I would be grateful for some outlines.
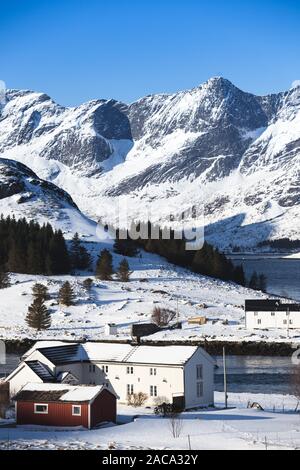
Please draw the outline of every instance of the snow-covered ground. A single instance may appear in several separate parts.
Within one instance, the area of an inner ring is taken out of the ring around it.
[[[30,275],[12,275],[12,286],[0,291],[0,338],[13,339],[31,338],[36,339],[51,338],[72,340],[79,339],[113,339],[105,336],[104,325],[112,321],[118,325],[118,339],[129,339],[131,325],[136,322],[149,322],[154,305],[178,310],[179,320],[183,322],[183,330],[161,331],[149,338],[157,340],[182,340],[189,341],[205,339],[209,340],[246,341],[286,341],[286,332],[281,330],[259,331],[250,331],[245,329],[243,304],[246,298],[260,298],[263,294],[232,284],[205,277],[172,265],[156,255],[143,253],[141,258],[128,258],[133,273],[129,284],[115,281],[103,282],[95,279],[90,298],[81,283],[89,275],[47,277]],[[38,333],[27,326],[25,320],[28,307],[32,302],[31,290],[35,282],[42,282],[48,286],[51,298],[47,303],[52,317],[52,325],[49,330]],[[70,280],[76,294],[76,305],[69,307],[60,306],[57,301],[58,290],[65,280]],[[206,325],[200,326],[188,324],[188,318],[201,315],[207,317],[208,321]],[[290,330],[290,337],[293,342],[300,342],[300,331]],[[119,263],[121,256],[114,254],[115,267]],[[95,254],[100,250],[98,245],[90,244]]]
[[[0,449],[95,449],[104,450],[112,447],[116,449],[176,449],[185,450],[189,449],[188,438],[189,435],[192,450],[217,450],[222,449],[235,450],[300,449],[300,415],[294,412],[297,402],[293,396],[273,395],[229,394],[229,409],[223,410],[223,394],[217,392],[215,396],[216,409],[192,411],[186,412],[181,415],[181,429],[179,438],[173,438],[169,418],[155,417],[152,410],[120,406],[118,412],[118,419],[119,425],[107,425],[99,429],[89,431],[81,429],[61,429],[30,426],[5,427],[4,422],[0,423]],[[258,402],[262,405],[265,411],[260,411],[247,409],[248,400]]]

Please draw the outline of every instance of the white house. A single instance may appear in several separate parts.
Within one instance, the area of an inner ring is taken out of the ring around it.
[[[300,304],[292,303],[284,303],[279,300],[265,299],[267,300],[245,300],[245,320],[247,329],[263,329],[276,328],[288,330],[289,329],[300,329]]]
[[[74,344],[58,342],[39,342],[24,355],[20,364],[6,379],[9,383],[11,396],[15,395],[27,383],[60,383],[96,385],[108,385],[114,393],[118,394],[120,403],[126,403],[129,394],[143,392],[149,397],[145,405],[152,406],[160,400],[182,405],[186,408],[212,405],[214,401],[214,374],[215,360],[200,347],[192,346],[149,346],[143,345],[133,346],[129,344],[111,343],[94,343]]]

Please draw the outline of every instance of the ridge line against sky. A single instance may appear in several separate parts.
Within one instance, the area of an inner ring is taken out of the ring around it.
[[[57,102],[65,106],[75,106],[92,99],[111,98],[129,103],[149,94],[172,93],[196,87],[214,76],[224,76],[240,89],[260,96],[287,90],[295,80],[300,79],[300,2],[288,0],[244,0],[213,1],[179,0],[126,1],[118,0],[90,0],[85,4],[78,0],[51,1],[36,0],[4,2],[0,0],[0,36],[1,58],[0,79],[4,80],[8,88],[29,89],[47,93]]]

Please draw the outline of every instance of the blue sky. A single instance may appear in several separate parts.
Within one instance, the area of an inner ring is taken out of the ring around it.
[[[244,90],[259,94],[274,92],[289,88],[292,82],[300,78],[300,1],[262,0],[206,0],[106,0],[59,0],[46,1],[40,0],[0,1],[0,79],[4,80],[9,88],[27,88],[46,92],[62,105],[76,105],[87,100],[97,98],[114,98],[129,102],[148,94],[160,92],[171,92],[196,86],[213,76],[224,76]]]

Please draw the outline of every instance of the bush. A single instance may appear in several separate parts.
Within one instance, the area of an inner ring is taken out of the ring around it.
[[[148,399],[148,395],[142,392],[137,392],[139,393],[135,393],[128,395],[127,400],[128,405],[131,406],[135,407],[139,407],[143,406]]]

